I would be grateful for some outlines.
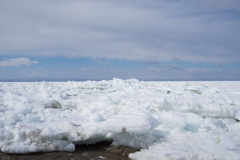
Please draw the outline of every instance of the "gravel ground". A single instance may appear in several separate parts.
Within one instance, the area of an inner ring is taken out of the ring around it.
[[[12,154],[8,154],[0,152],[0,160],[129,160],[128,155],[129,154],[137,151],[139,151],[132,148],[120,146],[110,146],[111,143],[107,142],[102,142],[92,145],[82,145],[76,146],[76,150],[73,152],[40,152],[28,154],[22,154],[18,155]]]

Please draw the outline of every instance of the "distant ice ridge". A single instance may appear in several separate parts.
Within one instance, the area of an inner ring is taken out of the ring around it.
[[[126,80],[116,79],[109,81],[59,82],[28,82],[16,83],[4,82],[0,83],[0,147],[2,152],[11,153],[26,153],[42,151],[75,151],[75,144],[93,144],[97,142],[106,140],[113,141],[112,145],[124,145],[143,150],[129,155],[130,159],[182,159],[215,159],[219,160],[223,159],[240,160],[240,122],[240,82],[144,82],[133,79]]]

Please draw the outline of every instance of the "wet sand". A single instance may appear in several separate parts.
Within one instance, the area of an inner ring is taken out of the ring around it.
[[[8,154],[0,152],[0,160],[129,160],[128,155],[129,154],[137,151],[139,151],[132,148],[120,146],[110,146],[111,143],[107,142],[100,142],[93,145],[78,145],[76,146],[76,150],[73,152],[41,152],[26,154],[14,155],[16,154]]]

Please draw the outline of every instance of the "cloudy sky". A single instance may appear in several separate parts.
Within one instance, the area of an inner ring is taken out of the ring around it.
[[[142,80],[240,80],[240,0],[120,0],[20,0],[0,0],[0,81],[13,80],[66,80],[89,79],[136,78]]]

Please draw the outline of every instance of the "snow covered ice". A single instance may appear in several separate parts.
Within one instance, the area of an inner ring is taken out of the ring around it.
[[[21,154],[42,151],[74,151],[77,144],[93,144],[102,141],[113,141],[112,145],[122,145],[140,149],[140,151],[129,155],[130,159],[142,160],[151,159],[172,160],[176,159],[187,160],[199,159],[218,160],[239,160],[240,158],[240,115],[240,82],[205,82],[201,81],[195,82],[145,82],[134,79],[125,80],[117,79],[107,81],[61,82],[0,82],[0,147],[2,152],[9,153],[16,153]]]

